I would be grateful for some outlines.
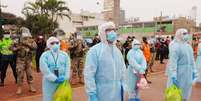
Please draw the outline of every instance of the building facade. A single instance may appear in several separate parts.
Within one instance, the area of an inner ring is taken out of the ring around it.
[[[160,21],[155,20],[151,21],[143,22],[126,22],[122,24],[120,24],[118,32],[120,34],[132,34],[136,36],[136,35],[141,37],[142,36],[162,35],[174,35],[177,29],[181,28],[185,28],[189,30],[192,33],[196,32],[199,29],[197,28],[196,27],[196,23],[192,20],[188,19],[184,17],[179,17],[181,18],[171,19],[164,19]],[[98,33],[98,25],[93,25],[95,26],[89,26],[77,27],[77,29],[81,31],[85,36],[92,36]]]

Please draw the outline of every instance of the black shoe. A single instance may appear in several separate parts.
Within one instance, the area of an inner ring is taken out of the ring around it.
[[[3,87],[4,85],[4,83],[0,83],[0,87]]]
[[[153,82],[147,80],[147,83],[150,84]]]

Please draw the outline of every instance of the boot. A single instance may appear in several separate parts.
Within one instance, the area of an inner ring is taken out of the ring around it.
[[[29,91],[33,93],[37,92],[36,91],[36,90],[33,86],[33,84],[29,84]]]
[[[4,81],[2,79],[0,82],[0,87],[3,87],[4,85]]]
[[[21,95],[22,93],[22,87],[20,86],[19,85],[16,93],[17,95]]]

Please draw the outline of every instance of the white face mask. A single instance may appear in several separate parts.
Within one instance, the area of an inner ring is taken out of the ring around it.
[[[31,37],[30,33],[22,33],[22,37]]]
[[[65,36],[61,35],[63,36],[57,36],[58,39],[61,40],[65,39]]]
[[[5,34],[4,37],[5,38],[10,38],[10,35],[9,34]]]

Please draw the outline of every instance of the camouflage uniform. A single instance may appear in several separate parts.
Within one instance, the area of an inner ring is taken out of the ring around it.
[[[73,73],[72,75],[72,79],[77,80],[77,78],[79,78],[79,82],[82,83],[83,83],[83,74],[82,74],[84,66],[84,56],[87,49],[87,47],[83,40],[74,38],[69,42],[71,42],[70,55],[72,60],[71,62],[72,66],[71,64],[72,67],[71,68]]]
[[[19,44],[17,44],[18,49],[17,52],[17,69],[18,77],[17,81],[18,80],[17,84],[20,86],[22,85],[24,76],[24,72],[26,72],[27,80],[29,84],[33,83],[33,79],[31,67],[32,65],[32,54],[33,50],[37,48],[37,46],[34,40],[30,38],[23,38]]]

